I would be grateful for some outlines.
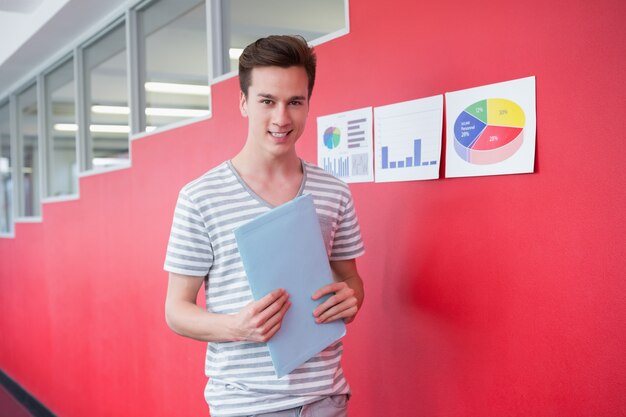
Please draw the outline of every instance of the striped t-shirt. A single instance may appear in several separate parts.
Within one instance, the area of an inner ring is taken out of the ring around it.
[[[246,185],[228,160],[181,189],[175,211],[165,263],[165,271],[204,278],[207,310],[214,313],[234,314],[253,301],[252,295],[233,233],[233,229],[274,208]],[[266,343],[246,342],[213,342],[208,344],[205,365],[206,376],[210,378],[205,389],[205,396],[213,417],[243,416],[292,408],[318,400],[324,396],[346,394],[350,390],[342,370],[340,361],[343,348],[340,341],[332,345],[283,378],[277,379]],[[348,186],[318,167],[303,161],[303,180],[298,195],[310,194],[314,201],[330,261],[354,259],[364,253],[359,226]]]

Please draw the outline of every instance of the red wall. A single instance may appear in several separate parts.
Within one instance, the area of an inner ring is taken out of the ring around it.
[[[495,417],[506,416],[626,416],[626,152],[619,147],[625,133],[626,61],[626,3],[621,0],[573,1],[527,1],[435,2],[352,0],[350,34],[318,47],[319,73],[309,123],[298,149],[305,159],[316,161],[315,116],[363,107],[383,105],[533,75],[537,76],[537,153],[535,174],[397,183],[352,185],[368,252],[358,263],[368,290],[365,306],[346,337],[345,368],[355,393],[350,407],[353,416]],[[81,179],[79,201],[44,204],[42,224],[16,224],[16,239],[0,239],[0,367],[60,416],[184,416],[208,414],[202,397],[204,344],[178,337],[166,328],[162,312],[167,276],[161,269],[178,188],[234,153],[242,146],[246,130],[237,110],[237,80],[231,79],[214,86],[213,119],[134,141],[132,169]]]

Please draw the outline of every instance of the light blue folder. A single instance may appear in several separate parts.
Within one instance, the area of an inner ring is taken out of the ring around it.
[[[313,315],[314,309],[326,299],[314,301],[311,297],[314,292],[324,286],[333,282],[332,274],[312,196],[307,195],[299,197],[268,212],[237,228],[234,232],[245,270],[249,280],[254,299],[257,300],[278,288],[284,288],[288,293],[292,304],[285,316],[281,328],[267,343],[276,373],[279,378],[288,374],[308,360],[345,335],[346,327],[342,320],[318,325]]]

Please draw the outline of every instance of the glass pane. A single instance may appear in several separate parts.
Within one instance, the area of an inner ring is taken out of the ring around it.
[[[10,132],[10,112],[8,103],[0,107],[0,233],[10,233],[12,230],[12,190],[13,192],[11,173],[11,155]]]
[[[18,162],[18,167],[22,180],[21,184],[23,200],[21,201],[19,214],[26,217],[39,216],[40,212],[39,155],[37,113],[38,115],[37,96],[36,85],[33,85],[17,97],[18,109],[18,142],[21,147],[21,158]]]
[[[125,26],[123,22],[93,44],[86,48],[84,52],[85,76],[85,90],[87,110],[87,116],[89,127],[88,132],[86,165],[87,170],[124,165],[128,163],[129,141],[129,118]]]
[[[333,32],[345,28],[345,9],[344,0],[267,0],[263,1],[253,0],[222,0],[221,3],[224,32],[222,35],[224,52],[224,73],[238,70],[238,58],[243,48],[258,38],[276,34],[297,34],[303,36],[308,42]]]
[[[71,59],[53,72],[46,76],[46,94],[48,117],[47,140],[47,196],[58,196],[76,194],[78,181],[76,158],[76,115],[75,102],[74,61]]]
[[[152,3],[138,14],[140,32],[139,37],[145,52],[145,75],[146,126],[145,130],[149,131],[156,127],[192,117],[200,117],[208,115],[209,98],[207,52],[206,9],[204,0],[187,0],[171,1],[163,0]]]

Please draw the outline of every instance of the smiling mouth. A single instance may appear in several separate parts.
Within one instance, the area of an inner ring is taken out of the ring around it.
[[[272,131],[268,132],[274,137],[279,138],[283,138],[287,136],[292,131],[286,132],[270,132]]]

